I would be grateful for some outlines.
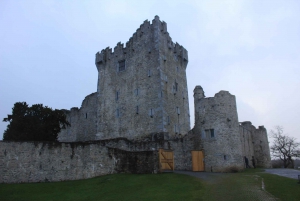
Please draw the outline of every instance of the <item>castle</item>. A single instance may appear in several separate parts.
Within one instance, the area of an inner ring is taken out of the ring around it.
[[[113,51],[109,47],[96,53],[95,63],[98,71],[98,80],[97,91],[85,97],[80,108],[75,107],[64,111],[71,126],[61,131],[58,139],[62,144],[49,145],[47,149],[43,144],[16,144],[12,146],[19,146],[20,153],[10,148],[10,144],[2,141],[0,156],[9,161],[13,157],[8,157],[9,153],[17,155],[21,153],[38,157],[40,161],[54,162],[56,171],[43,169],[43,164],[34,159],[35,164],[31,165],[32,171],[25,170],[23,181],[41,181],[47,175],[47,180],[54,181],[87,178],[116,171],[143,172],[156,172],[159,168],[157,162],[158,158],[157,151],[161,149],[173,151],[174,155],[173,162],[168,164],[172,169],[221,172],[229,172],[234,168],[238,170],[245,168],[244,156],[251,159],[253,155],[259,167],[271,167],[270,153],[266,129],[261,125],[257,130],[249,121],[239,123],[235,96],[226,91],[221,91],[213,97],[206,98],[202,86],[196,86],[194,90],[195,126],[190,130],[190,120],[186,72],[188,61],[188,53],[186,49],[177,43],[173,42],[167,30],[167,24],[155,16],[151,23],[146,20],[127,42],[125,47],[119,42]],[[13,168],[8,165],[1,182],[18,182],[13,172],[7,173]],[[42,172],[34,176],[30,175],[36,170]],[[52,157],[49,153],[54,153],[58,158]]]
[[[167,30],[167,24],[160,21],[156,15],[151,24],[147,19],[127,42],[125,47],[119,42],[114,49],[108,48],[96,53],[95,63],[98,71],[98,81],[97,92],[89,95],[85,98],[80,109],[76,108],[66,111],[68,119],[72,126],[61,132],[58,140],[64,142],[98,140],[112,138],[124,137],[130,139],[142,138],[155,133],[162,133],[167,134],[169,138],[186,135],[190,130],[190,121],[186,72],[188,61],[188,53],[186,49],[177,43],[173,42]],[[224,157],[227,164],[238,164],[241,168],[243,164],[243,156],[251,157],[255,156],[259,166],[270,167],[270,157],[266,130],[262,125],[258,130],[253,127],[249,121],[239,124],[235,97],[226,91],[221,91],[211,98],[205,98],[204,92],[201,86],[196,86],[194,90],[195,120],[194,134],[199,135],[199,146],[194,150],[205,150],[205,160],[208,167],[215,166],[208,163],[211,159],[215,163],[224,163]]]

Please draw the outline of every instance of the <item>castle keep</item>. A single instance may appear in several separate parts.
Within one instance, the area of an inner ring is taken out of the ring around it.
[[[235,96],[226,91],[221,91],[213,97],[206,98],[202,86],[196,86],[194,90],[195,122],[194,128],[190,130],[190,121],[186,72],[188,61],[188,53],[186,49],[177,43],[173,42],[167,31],[167,24],[155,16],[151,23],[146,20],[137,30],[125,45],[119,42],[114,49],[108,48],[96,53],[95,63],[98,73],[97,91],[85,97],[80,108],[75,107],[68,110],[64,110],[71,125],[59,134],[58,143],[18,142],[0,142],[0,158],[4,165],[0,167],[0,183],[51,181],[56,181],[89,178],[95,176],[117,172],[148,173],[155,173],[161,169],[158,150],[172,150],[174,155],[173,162],[167,164],[171,169],[220,172],[229,172],[234,169],[239,170],[245,168],[244,161],[245,156],[250,159],[253,155],[259,167],[271,167],[270,155],[266,129],[261,125],[257,130],[249,121],[240,123],[238,117]],[[53,164],[52,169],[48,168],[47,164]]]
[[[60,141],[81,141],[120,137],[125,137],[131,139],[144,136],[148,134],[159,132],[165,132],[172,136],[181,133],[187,133],[190,129],[190,122],[187,87],[186,70],[188,59],[187,50],[177,43],[174,44],[167,30],[167,24],[159,20],[158,15],[151,23],[146,20],[127,42],[125,47],[119,42],[113,51],[109,48],[104,49],[96,54],[96,65],[98,72],[98,79],[97,92],[86,97],[80,110],[73,108],[69,113],[69,121],[73,124],[71,128],[61,133],[60,137]]]

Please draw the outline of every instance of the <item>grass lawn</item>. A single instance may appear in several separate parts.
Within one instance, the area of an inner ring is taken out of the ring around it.
[[[293,201],[300,201],[300,184],[297,183],[297,180],[283,177],[266,173],[261,169],[248,169],[244,171],[239,173],[224,174],[220,175],[217,179],[209,182],[205,182],[206,193],[204,195],[204,200],[241,201],[251,201],[258,200],[265,201],[270,200]],[[262,190],[262,179],[265,186],[265,190]]]
[[[69,181],[65,182],[43,183],[19,184],[0,184],[0,201],[17,201],[28,200],[32,201],[39,200],[47,201],[54,200],[74,201],[81,200],[101,200],[105,201],[128,200],[132,201],[145,200],[166,200],[164,201],[173,200],[201,200],[202,195],[204,192],[204,186],[199,179],[184,175],[169,173],[163,174],[150,174],[138,175],[122,174],[108,175],[85,180]]]
[[[62,200],[66,201],[71,200],[135,200],[154,200],[159,201],[178,200],[183,201],[187,200],[220,201],[251,201],[260,200],[264,201],[271,200],[291,201],[300,201],[300,186],[295,179],[291,179],[265,173],[259,169],[249,169],[241,173],[223,174],[215,174],[204,180],[185,175],[171,173],[157,174],[148,174],[140,175],[122,174],[108,175],[86,180],[69,181],[65,182],[43,183],[19,184],[0,184],[0,201],[16,200],[20,201],[25,200],[35,201],[36,200]],[[262,190],[262,178],[264,182],[266,190]]]

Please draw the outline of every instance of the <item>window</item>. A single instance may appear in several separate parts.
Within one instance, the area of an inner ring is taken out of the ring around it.
[[[167,116],[167,122],[169,126],[170,124],[170,118],[171,117]]]
[[[87,120],[87,114],[86,112],[85,117]]]
[[[225,161],[226,159],[227,161],[227,156],[226,155],[223,156]]]
[[[176,111],[179,116],[180,114],[180,108],[178,107],[176,107]]]
[[[210,133],[212,139],[213,138],[215,137],[214,133],[214,129],[210,129]]]
[[[116,94],[116,99],[115,97],[116,101],[119,100],[119,91],[117,91]]]
[[[148,77],[151,77],[151,70],[148,70]]]
[[[208,138],[214,138],[215,136],[214,129],[206,129],[205,132],[205,137]]]
[[[159,98],[162,98],[163,96],[163,91],[160,91],[159,96]]]
[[[119,118],[120,116],[120,112],[119,107],[116,111],[116,117]]]
[[[136,106],[136,114],[139,114],[139,106]]]
[[[149,111],[149,115],[152,119],[153,118],[154,112],[153,108],[152,110],[151,108]]]
[[[139,94],[139,88],[136,88],[134,91],[135,95],[138,96]]]
[[[173,92],[175,95],[178,90],[178,83],[176,81],[173,86]]]
[[[120,72],[125,70],[125,60],[121,60],[120,62],[119,60],[119,64],[118,71]]]

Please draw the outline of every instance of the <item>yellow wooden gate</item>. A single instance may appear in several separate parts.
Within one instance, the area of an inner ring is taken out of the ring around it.
[[[204,168],[204,155],[203,151],[192,151],[192,170],[195,171],[202,171],[206,170]]]
[[[163,171],[173,171],[174,169],[174,155],[172,150],[169,150],[159,149],[159,157],[160,169],[161,173]]]

